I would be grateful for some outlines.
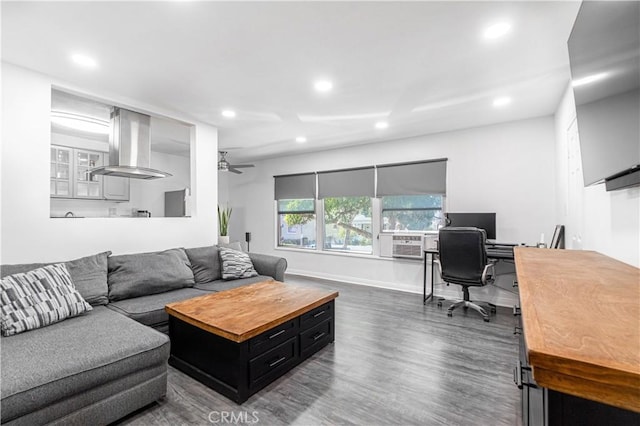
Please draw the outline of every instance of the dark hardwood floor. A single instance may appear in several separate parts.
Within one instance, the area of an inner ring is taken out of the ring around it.
[[[517,358],[517,340],[513,333],[515,320],[510,309],[502,308],[486,324],[476,312],[456,310],[450,319],[446,314],[446,307],[438,308],[435,303],[422,304],[420,295],[347,284],[291,277],[286,282],[337,289],[341,293],[336,302],[336,336],[334,342],[239,406],[210,389],[169,366],[168,391],[164,399],[118,422],[122,425],[191,425],[222,424],[298,425],[520,425],[519,391],[513,383],[512,370]]]

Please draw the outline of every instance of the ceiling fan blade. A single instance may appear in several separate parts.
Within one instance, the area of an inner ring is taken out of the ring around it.
[[[242,171],[236,169],[230,166],[229,165],[228,171],[236,174],[242,174]]]
[[[229,167],[236,168],[246,168],[255,167],[255,165],[251,164],[240,165],[230,164],[229,163]]]

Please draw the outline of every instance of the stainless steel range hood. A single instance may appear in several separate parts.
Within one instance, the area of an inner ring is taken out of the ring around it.
[[[93,175],[103,175],[142,179],[154,179],[172,176],[171,174],[150,168],[151,141],[150,134],[150,116],[121,108],[114,107],[111,112],[111,130],[109,140],[109,165],[94,168],[89,172]]]

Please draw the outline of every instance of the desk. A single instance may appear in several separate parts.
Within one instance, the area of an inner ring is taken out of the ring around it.
[[[496,245],[492,246],[486,246],[487,258],[495,260],[513,260],[514,258],[513,246],[505,246]]]
[[[435,249],[426,249],[424,252],[424,264],[423,287],[423,304],[426,304],[426,301],[434,297],[434,261],[439,252]],[[513,249],[514,245],[509,244],[502,245],[498,243],[487,245],[486,251],[488,259],[501,260],[513,260],[514,256]],[[427,280],[428,256],[431,260],[430,264],[431,274],[431,293],[426,295]]]
[[[424,271],[423,280],[423,304],[426,304],[426,301],[434,297],[434,266],[433,264],[436,256],[439,252],[435,249],[425,249],[424,252],[424,268],[423,273]],[[428,254],[431,258],[431,293],[427,296],[426,292],[427,280],[427,276]]]
[[[640,409],[640,298],[638,287],[640,280],[640,269],[592,251],[558,250],[518,247],[514,249],[521,304],[523,332],[527,360],[537,386],[561,396],[554,401],[550,398],[548,404],[550,424],[563,424],[561,418],[577,406],[590,404],[592,424],[638,424]],[[632,422],[617,422],[611,419],[617,414],[631,418]],[[615,407],[629,411],[615,413]]]

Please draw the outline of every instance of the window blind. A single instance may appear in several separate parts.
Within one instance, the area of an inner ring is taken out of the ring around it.
[[[383,165],[377,166],[377,184],[376,197],[395,195],[401,195],[446,194],[446,169],[447,159],[432,160],[410,163]]]
[[[365,168],[349,169],[332,171],[318,172],[318,198],[322,199],[330,197],[339,197],[362,196],[374,197],[375,189],[375,179],[374,175],[375,171],[374,167],[367,167]]]
[[[295,199],[316,199],[316,177],[315,173],[306,173],[304,174],[287,175],[279,176],[274,176],[275,183],[274,200]]]

